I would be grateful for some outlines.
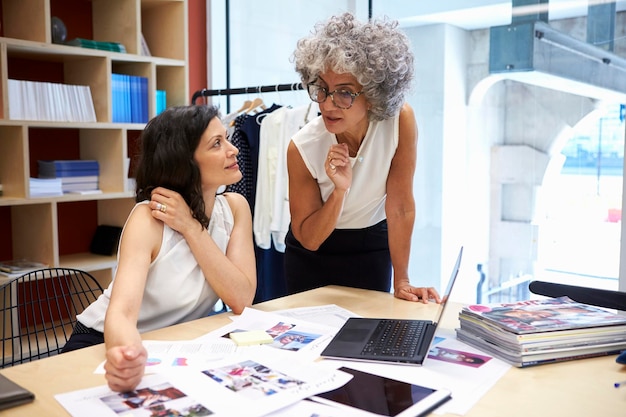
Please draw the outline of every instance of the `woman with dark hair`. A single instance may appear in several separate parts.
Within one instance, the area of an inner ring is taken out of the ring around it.
[[[205,316],[211,313],[217,300],[221,299],[237,314],[252,303],[256,287],[256,271],[252,235],[251,211],[244,197],[234,193],[217,194],[219,187],[238,182],[242,176],[237,163],[238,150],[228,141],[226,129],[219,118],[217,109],[210,106],[187,106],[169,108],[148,123],[141,136],[141,154],[137,172],[136,204],[126,221],[119,245],[117,270],[114,279],[102,295],[78,316],[78,322],[64,352],[99,343],[106,342],[106,377],[110,388],[116,391],[128,391],[136,387],[144,373],[147,352],[142,345],[141,333]]]
[[[414,60],[407,37],[397,27],[397,22],[384,19],[360,23],[349,12],[316,25],[313,34],[298,41],[293,57],[296,69],[312,100],[318,103],[321,115],[307,124],[292,138],[287,153],[291,223],[285,242],[285,273],[288,292],[292,293],[331,284],[394,292],[397,298],[426,302],[430,299],[440,302],[440,297],[434,287],[412,287],[408,269],[411,239],[415,216],[413,185],[417,154],[417,129],[413,109],[403,100],[413,78]]]

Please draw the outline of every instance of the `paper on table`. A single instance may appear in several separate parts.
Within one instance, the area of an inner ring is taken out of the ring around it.
[[[198,415],[257,417],[281,409],[316,394],[341,387],[350,380],[351,376],[343,372],[320,367],[313,363],[300,361],[279,351],[255,349],[243,351],[216,362],[200,370],[193,368],[145,376],[137,390],[127,393],[117,393],[104,386],[55,395],[56,400],[74,417],[111,416],[143,416],[157,411],[183,415],[194,413]]]
[[[191,367],[200,368],[213,362],[224,358],[235,353],[237,348],[234,342],[228,339],[222,338],[211,338],[201,341],[166,341],[144,340],[143,344],[148,353],[148,357],[145,370],[145,374],[164,372],[169,369],[173,369],[185,367]],[[104,360],[93,373],[100,374],[105,374]]]
[[[273,343],[260,346],[264,349],[286,351],[305,359],[311,360],[316,359],[338,330],[338,328],[321,325],[273,313],[264,312],[253,308],[245,308],[241,315],[233,317],[233,322],[195,339],[197,341],[209,340],[225,336],[232,332],[239,331],[264,330],[274,339]]]
[[[322,326],[297,319],[286,320],[284,316],[264,312],[248,307],[240,316],[234,316],[232,323],[204,335],[194,340],[178,341],[164,341],[144,340],[143,344],[148,352],[148,360],[145,373],[154,373],[163,372],[170,368],[203,366],[238,351],[254,349],[258,346],[237,346],[226,336],[231,332],[238,330],[256,330],[263,329],[276,340],[267,346],[284,351],[295,352],[300,356],[306,356],[312,360],[316,358],[338,329]],[[105,374],[104,361],[95,369],[94,374]]]
[[[280,315],[310,322],[339,328],[351,317],[361,317],[358,315],[348,310],[333,304],[319,306],[295,308],[277,311],[273,312]]]
[[[479,367],[465,366],[428,358],[425,363],[426,370],[453,391],[453,399],[438,409],[435,413],[451,413],[461,415],[466,414],[497,382],[511,367],[509,364],[492,356],[489,361]],[[489,355],[456,339],[453,332],[445,331],[439,334],[445,338],[435,346],[473,353],[483,356]]]

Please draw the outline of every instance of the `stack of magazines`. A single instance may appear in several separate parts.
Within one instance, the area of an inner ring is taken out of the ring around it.
[[[464,306],[459,314],[460,326],[456,331],[458,339],[493,355],[517,367],[524,367],[561,361],[616,354],[626,349],[626,315],[622,315],[603,309],[576,302],[566,297],[523,301],[512,303],[474,305]]]
[[[44,263],[23,259],[19,260],[14,260],[0,261],[0,281],[3,281],[3,276],[7,276],[11,278],[20,276],[33,271],[44,268],[48,268],[48,265]]]

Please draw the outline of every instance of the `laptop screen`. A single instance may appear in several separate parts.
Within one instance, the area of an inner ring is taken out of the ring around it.
[[[446,291],[442,295],[442,301],[440,305],[437,313],[433,322],[436,324],[438,324],[444,313],[445,307],[453,289],[456,278],[457,278],[460,267],[463,250],[462,246],[459,251],[455,265],[452,271],[450,279],[447,286]]]

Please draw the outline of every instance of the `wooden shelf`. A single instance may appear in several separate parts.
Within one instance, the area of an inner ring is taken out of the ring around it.
[[[97,255],[89,253],[78,253],[61,257],[59,258],[59,267],[70,268],[74,268],[89,272],[101,270],[112,269],[117,265],[116,255],[110,256]]]
[[[109,282],[116,265],[116,258],[89,254],[89,243],[97,226],[104,224],[122,227],[134,203],[134,190],[128,186],[128,161],[137,150],[136,141],[145,123],[112,123],[112,73],[141,76],[148,79],[149,118],[154,117],[156,110],[156,89],[167,91],[167,106],[187,104],[188,80],[187,0],[39,0],[0,0],[2,21],[0,43],[0,183],[3,191],[0,201],[2,233],[0,237],[0,259],[28,258],[56,266],[72,267],[86,270],[102,279],[104,286]],[[9,119],[11,104],[8,92],[9,79],[90,86],[97,121],[93,123]],[[30,198],[29,178],[38,176],[37,159],[97,159],[100,167],[99,185],[103,194],[68,194],[63,196]],[[51,16],[60,16],[66,24],[69,36],[124,44],[127,53],[106,51],[52,43],[51,30]],[[150,48],[151,56],[140,55],[142,34]]]

